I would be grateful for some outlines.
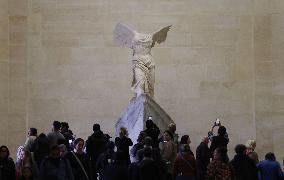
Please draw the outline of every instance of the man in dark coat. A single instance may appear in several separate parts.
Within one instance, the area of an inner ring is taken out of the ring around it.
[[[246,154],[246,146],[241,144],[240,144],[236,146],[235,149],[236,154],[233,159],[230,163],[233,166],[235,174],[236,180],[256,180],[258,179],[257,174],[257,169],[255,164],[252,159],[249,158]]]
[[[224,126],[220,126],[218,130],[218,135],[213,137],[211,141],[210,152],[211,150],[211,157],[213,157],[213,153],[216,148],[220,148],[222,147],[227,148],[227,144],[229,143],[229,138],[225,135],[227,135],[226,128]]]
[[[90,178],[96,180],[97,178],[96,162],[101,153],[102,153],[106,150],[106,146],[107,140],[105,136],[101,130],[100,129],[100,125],[98,124],[94,124],[93,127],[93,131],[94,133],[90,136],[88,138],[86,142],[86,150],[87,154],[90,158],[91,164],[91,169],[92,175],[91,173],[92,178]]]
[[[209,141],[208,137],[204,137],[202,140],[202,141],[198,147],[197,146],[196,153],[196,157],[197,175],[197,179],[200,180],[204,180],[206,176],[207,168],[207,167],[210,162],[210,157],[211,155],[210,150],[208,146]]]
[[[150,147],[146,147],[143,152],[144,156],[143,160],[139,163],[139,179],[142,180],[161,180],[161,174],[163,174],[159,171],[160,169],[158,166],[157,162],[155,162],[152,158],[152,150]]]
[[[154,148],[158,148],[159,146],[159,142],[158,137],[160,133],[160,131],[158,127],[154,124],[152,120],[147,120],[146,123],[146,130],[142,131],[147,134],[147,136],[151,137],[152,139],[152,145]]]

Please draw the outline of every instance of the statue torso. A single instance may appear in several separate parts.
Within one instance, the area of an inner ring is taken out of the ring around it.
[[[152,39],[152,35],[150,34],[144,34],[136,33],[132,44],[133,54],[133,63],[142,63],[146,65],[148,67],[154,66],[153,57],[152,59],[151,51]]]

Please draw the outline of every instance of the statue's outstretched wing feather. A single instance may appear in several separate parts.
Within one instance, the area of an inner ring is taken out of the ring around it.
[[[126,46],[131,47],[133,38],[134,38],[135,32],[127,26],[121,23],[118,23],[115,28],[113,32],[114,34],[114,42],[118,44],[123,46],[128,45]]]
[[[157,32],[154,33],[152,37],[153,43],[152,42],[152,46],[153,48],[156,42],[159,44],[165,41],[167,36],[167,34],[170,29],[170,27],[173,25],[168,25],[170,26],[167,26],[163,28]]]

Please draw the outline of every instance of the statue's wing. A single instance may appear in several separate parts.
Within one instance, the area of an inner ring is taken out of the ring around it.
[[[134,38],[135,32],[127,26],[121,23],[118,23],[115,28],[113,32],[114,34],[114,42],[118,44],[123,46],[128,45],[126,46],[131,47],[133,38]]]
[[[155,32],[152,36],[153,44],[152,42],[152,46],[153,48],[156,42],[159,44],[165,41],[167,36],[167,34],[170,29],[170,27],[173,25],[168,25],[170,26],[167,26],[163,28],[157,32]]]

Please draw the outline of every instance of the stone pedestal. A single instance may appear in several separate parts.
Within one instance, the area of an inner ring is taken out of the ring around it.
[[[138,97],[132,99],[129,104],[127,108],[120,118],[118,120],[116,124],[116,136],[118,136],[120,127],[126,127],[129,133],[129,138],[131,138],[134,144],[135,143],[136,143],[138,135],[139,135],[140,131],[144,130],[145,128],[145,123],[149,116],[152,116],[152,119],[155,124],[160,128],[161,132],[162,132],[167,129],[168,124],[173,123],[173,121],[169,115],[149,96],[147,94],[143,94]]]

